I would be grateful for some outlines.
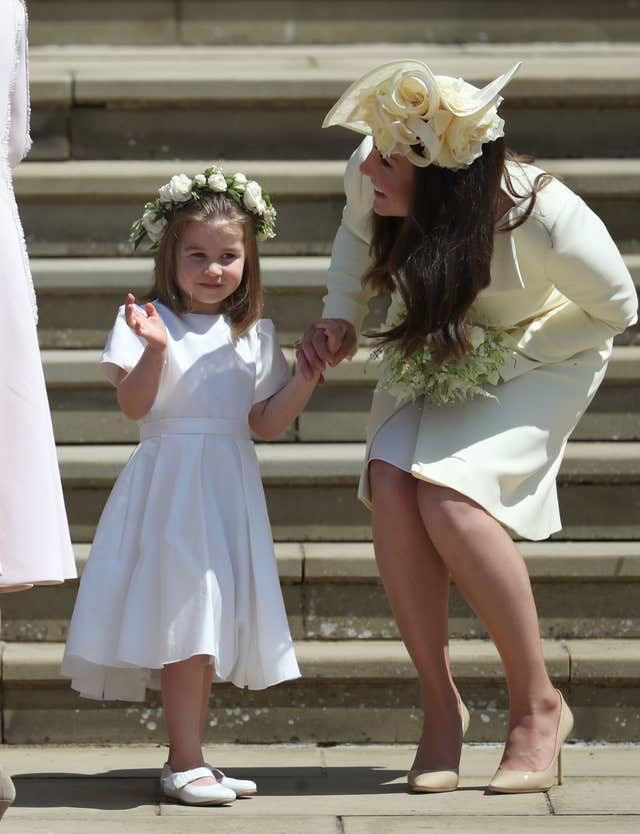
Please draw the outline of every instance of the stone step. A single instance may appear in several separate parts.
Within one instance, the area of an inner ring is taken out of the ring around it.
[[[341,0],[323,0],[313,3],[291,0],[237,0],[211,3],[206,0],[145,0],[134,3],[111,0],[108,4],[94,0],[30,0],[30,39],[33,44],[172,44],[211,44],[221,47],[250,44],[310,44],[393,41],[398,43],[429,42],[507,42],[525,39],[529,41],[626,41],[640,38],[640,25],[633,0],[609,0],[606,6],[594,0],[563,0],[562,4],[541,0],[534,7],[524,0],[488,0],[480,6],[473,0],[430,2],[427,16],[422,0],[394,0],[393,4],[380,0],[353,0],[347,5]]]
[[[176,171],[195,172],[206,168],[207,162],[168,161],[71,161],[67,162],[32,162],[19,167],[14,177],[28,246],[32,256],[105,255],[130,254],[131,248],[127,241],[130,223],[140,213],[143,203]],[[339,223],[344,202],[343,181],[344,161],[312,160],[301,162],[268,160],[234,161],[224,163],[230,170],[242,170],[259,181],[273,197],[279,213],[278,237],[264,245],[265,254],[327,254]],[[640,241],[640,159],[540,160],[543,167],[563,177],[568,186],[580,193],[600,216],[625,252],[637,252]]]
[[[31,267],[38,297],[39,315],[38,331],[41,348],[102,348],[118,307],[129,291],[142,298],[151,285],[152,261],[147,258],[84,258],[68,259],[32,258]],[[282,345],[291,345],[300,335],[305,324],[319,318],[322,313],[322,298],[326,291],[325,281],[330,259],[323,257],[265,257],[261,259],[262,277],[265,294],[264,315],[274,320]],[[636,325],[616,337],[616,344],[640,344],[640,325]],[[636,284],[640,289],[640,254],[626,254],[625,260]],[[376,327],[384,308],[383,303],[373,302],[371,314],[365,322],[365,329]]]
[[[216,685],[210,709],[206,738],[222,742],[266,743],[303,741],[320,743],[415,741],[420,729],[418,688],[413,667],[400,641],[303,641],[295,644],[303,675],[301,680],[262,691],[240,691],[229,685]],[[17,643],[4,645],[2,668],[3,722],[5,741],[11,744],[148,742],[167,743],[158,693],[150,693],[145,704],[95,702],[79,698],[58,675],[63,644]],[[577,721],[571,738],[578,740],[633,741],[640,730],[638,703],[640,692],[640,640],[596,640],[542,641],[550,677],[563,689]],[[451,641],[452,671],[473,716],[468,741],[502,741],[506,730],[506,694],[502,669],[496,650],[487,640]]]
[[[301,47],[262,47],[259,54],[251,47],[104,47],[34,48],[31,53],[34,149],[32,159],[165,159],[234,158],[345,159],[354,145],[354,136],[345,130],[320,130],[320,125],[329,107],[355,78],[379,63],[400,58],[397,45],[389,44]],[[540,44],[427,46],[422,43],[404,47],[406,55],[428,62],[439,74],[460,75],[480,85],[503,73],[508,63],[522,60],[524,65],[510,85],[502,111],[508,126],[508,142],[518,150],[546,157],[635,157],[635,116],[640,98],[640,49],[637,44],[583,45]]]
[[[365,446],[359,443],[259,443],[257,448],[275,540],[284,541],[365,541],[371,538],[369,511],[356,499],[356,487]],[[635,540],[640,537],[640,443],[570,442],[559,475],[559,496],[564,528],[555,538],[580,540],[595,539]],[[94,446],[64,445],[57,448],[73,539],[83,543],[92,540],[98,518],[115,480],[134,448],[130,445]],[[291,514],[292,500],[296,506],[297,513]]]
[[[114,389],[102,372],[100,366],[101,352],[89,350],[46,350],[41,353],[57,443],[115,443],[138,442],[138,425],[124,416],[118,406]],[[370,360],[370,350],[360,349],[354,359],[326,372],[326,384],[315,391],[309,404],[284,437],[291,441],[360,441],[365,439],[366,420],[374,387],[379,375],[379,361]],[[640,440],[640,346],[615,349],[603,384],[577,428],[572,438],[583,440]],[[295,366],[293,350],[285,347],[285,354],[293,371]]]
[[[598,638],[640,638],[640,545],[636,542],[521,542],[518,546],[523,554],[531,577],[543,637],[571,639]],[[368,543],[317,543],[292,542],[275,544],[282,589],[292,634],[296,640],[397,640],[399,635],[378,576],[372,545]],[[76,581],[57,586],[40,588],[30,594],[5,596],[2,601],[2,632],[4,641],[56,642],[66,639],[78,585]],[[449,632],[452,638],[487,638],[488,634],[453,587],[450,605]],[[90,551],[90,544],[75,544],[77,569],[81,576]]]

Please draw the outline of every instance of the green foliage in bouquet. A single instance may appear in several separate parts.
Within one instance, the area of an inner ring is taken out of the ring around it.
[[[379,386],[396,396],[398,402],[414,401],[419,396],[424,396],[425,403],[438,406],[456,403],[465,403],[477,396],[499,399],[486,388],[499,383],[499,371],[512,351],[505,342],[505,334],[501,330],[485,328],[470,324],[468,333],[473,352],[457,358],[453,358],[441,364],[435,362],[433,353],[427,346],[408,357],[393,343],[380,346],[373,351],[372,358],[382,357],[382,368]],[[395,296],[384,329],[403,321],[405,309],[399,296]]]

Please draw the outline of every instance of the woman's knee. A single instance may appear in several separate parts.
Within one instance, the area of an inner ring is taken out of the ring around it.
[[[465,537],[479,535],[485,530],[487,524],[496,523],[483,508],[471,499],[450,488],[426,482],[420,482],[417,489],[417,499],[423,521],[428,531],[456,534]]]
[[[374,505],[379,501],[384,501],[387,506],[391,503],[404,503],[411,497],[415,498],[415,480],[412,475],[383,460],[375,459],[368,464],[368,474],[372,500]]]

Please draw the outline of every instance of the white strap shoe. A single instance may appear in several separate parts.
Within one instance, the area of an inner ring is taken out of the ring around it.
[[[162,791],[166,796],[176,799],[185,804],[192,805],[219,805],[231,802],[236,799],[236,793],[230,788],[219,783],[211,785],[192,785],[191,783],[201,778],[211,777],[213,771],[205,765],[181,772],[173,772],[167,763],[163,768],[160,780]]]
[[[204,766],[207,767],[221,785],[234,791],[237,797],[253,795],[257,793],[257,787],[256,783],[250,780],[244,780],[227,777],[220,768],[207,764]]]

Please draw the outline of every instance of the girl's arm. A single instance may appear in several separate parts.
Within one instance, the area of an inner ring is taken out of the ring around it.
[[[130,419],[138,420],[144,417],[152,407],[158,392],[166,356],[167,335],[165,325],[152,304],[145,305],[146,316],[136,309],[134,295],[128,294],[125,309],[125,316],[128,325],[148,343],[138,363],[128,372],[114,365],[105,369],[111,381],[116,385],[118,402],[123,413]]]
[[[289,383],[269,398],[255,404],[252,408],[249,415],[249,424],[252,430],[261,438],[265,440],[272,440],[278,437],[293,421],[305,407],[322,374],[319,370],[308,380],[300,373],[296,373]]]

